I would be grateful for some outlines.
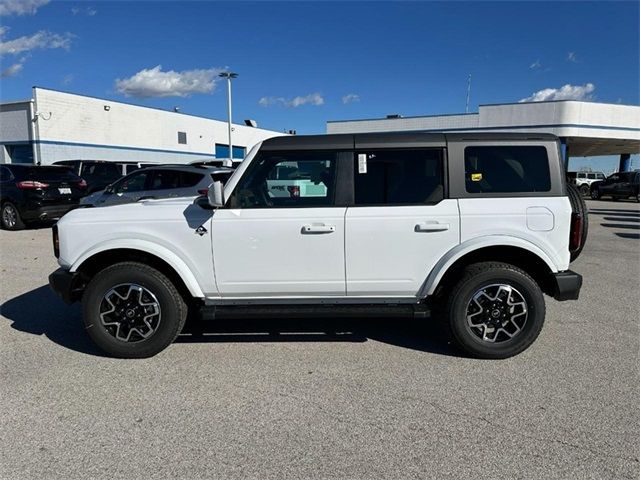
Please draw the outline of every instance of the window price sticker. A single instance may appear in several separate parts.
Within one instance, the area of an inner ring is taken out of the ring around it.
[[[358,173],[361,174],[366,174],[367,172],[367,155],[365,154],[358,154]]]

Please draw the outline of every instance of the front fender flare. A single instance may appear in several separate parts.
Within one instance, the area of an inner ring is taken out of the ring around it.
[[[552,272],[559,271],[550,256],[539,247],[529,241],[516,237],[505,235],[491,235],[489,236],[477,237],[463,242],[447,252],[437,263],[428,276],[419,291],[417,297],[421,299],[433,294],[444,275],[451,266],[459,259],[468,254],[485,247],[493,247],[506,246],[522,248],[536,255],[545,262]]]
[[[138,250],[158,257],[172,267],[182,280],[193,297],[201,298],[205,297],[203,291],[196,278],[185,262],[178,255],[167,248],[151,241],[140,239],[114,239],[97,244],[82,254],[71,266],[69,272],[76,272],[84,262],[95,255],[109,250],[122,249]]]

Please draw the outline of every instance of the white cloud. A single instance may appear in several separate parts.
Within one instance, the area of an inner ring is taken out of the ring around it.
[[[43,30],[28,36],[24,36],[8,41],[0,41],[0,55],[11,54],[13,55],[38,49],[69,49],[74,35],[68,32],[64,34],[58,34]],[[0,37],[4,36],[8,29],[4,27],[0,32]]]
[[[224,70],[215,68],[207,69],[197,69],[178,72],[172,70],[168,71],[162,71],[162,65],[153,68],[141,70],[129,78],[115,80],[116,90],[126,96],[140,98],[177,96],[178,97],[187,97],[192,94],[203,93],[212,93],[215,89],[218,73]]]
[[[567,57],[567,61],[574,63],[577,63],[578,61],[577,57],[575,52],[568,52]]]
[[[312,93],[305,96],[297,96],[289,99],[282,97],[262,97],[258,102],[261,106],[266,107],[276,105],[295,108],[304,105],[309,105],[320,106],[324,104],[324,99],[320,93]]]
[[[360,96],[357,94],[349,93],[351,94],[344,95],[342,98],[342,102],[343,104],[347,104],[357,102],[361,101],[360,100]]]
[[[532,63],[529,67],[529,69],[534,69],[534,70],[542,68],[542,65],[539,59],[536,60],[536,61]]]
[[[75,78],[74,74],[68,74],[63,77],[61,82],[63,85],[67,85],[71,84],[74,80]]]
[[[94,16],[98,13],[96,9],[95,8],[90,6],[85,8],[84,9],[76,6],[77,7],[72,7],[70,11],[74,16],[81,15]]]
[[[0,72],[0,77],[3,78],[12,77],[18,74],[22,71],[26,59],[22,58],[19,62],[14,63]]]
[[[593,98],[592,94],[595,90],[595,85],[591,83],[588,83],[584,85],[573,85],[567,84],[558,89],[554,88],[549,88],[537,91],[530,96],[522,99],[518,102],[534,102],[558,100],[590,100]]]
[[[0,16],[19,15],[34,15],[39,7],[46,5],[51,0],[0,0]]]

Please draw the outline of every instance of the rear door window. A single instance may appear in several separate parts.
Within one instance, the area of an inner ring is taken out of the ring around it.
[[[149,172],[138,172],[124,178],[120,181],[113,185],[113,189],[115,193],[120,193],[139,192],[145,190],[146,183]]]
[[[181,172],[177,170],[154,170],[149,190],[163,190],[179,188],[180,186],[180,176]]]
[[[443,199],[444,194],[443,171],[443,158],[442,151],[438,149],[385,149],[370,151],[357,151],[354,165],[354,195],[355,205],[420,205],[436,203]]]
[[[470,193],[508,193],[531,192],[548,192],[551,188],[549,165],[546,147],[540,146],[471,146],[465,148],[465,181],[466,191]]]

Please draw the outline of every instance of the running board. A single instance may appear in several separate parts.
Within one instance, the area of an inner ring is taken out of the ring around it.
[[[430,317],[430,311],[427,305],[421,304],[414,305],[400,304],[393,305],[385,304],[351,305],[241,305],[236,306],[222,305],[204,305],[199,312],[201,320],[213,320],[217,318],[241,318],[245,319],[256,318],[272,318],[276,317],[285,318],[372,318],[400,316],[404,317],[411,316],[415,318],[425,318]]]

